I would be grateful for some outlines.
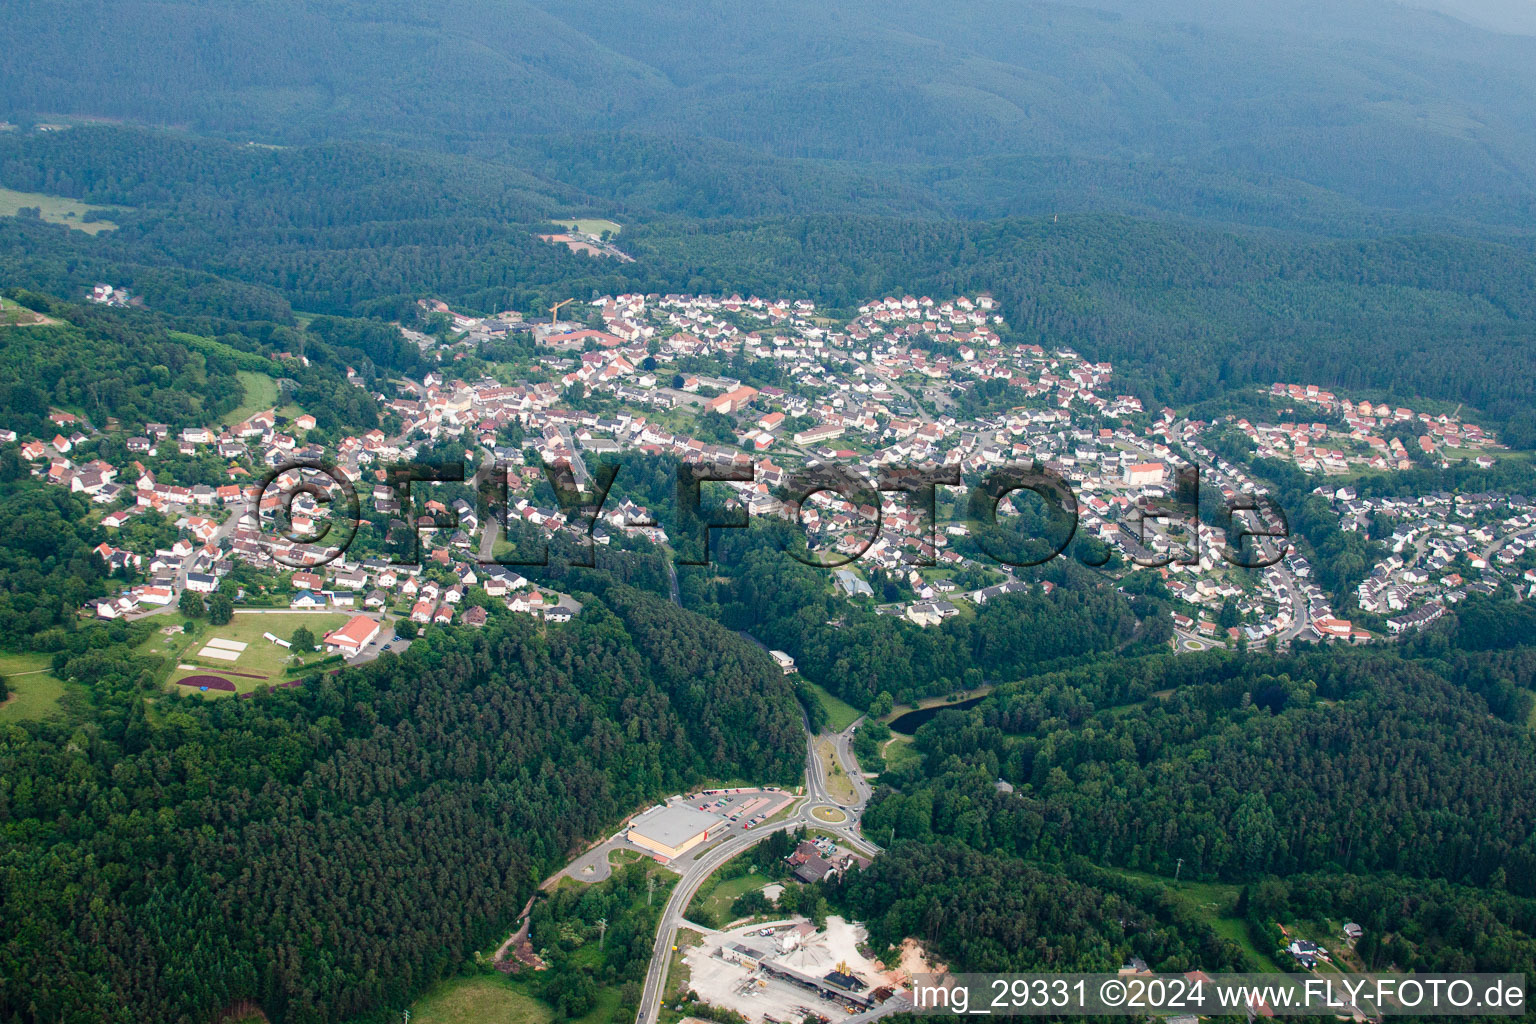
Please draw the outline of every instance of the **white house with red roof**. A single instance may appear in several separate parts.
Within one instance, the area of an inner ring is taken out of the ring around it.
[[[379,634],[381,627],[379,622],[367,616],[359,615],[352,617],[345,625],[326,634],[324,640],[327,650],[332,653],[341,653],[345,656],[353,656],[365,649]]]

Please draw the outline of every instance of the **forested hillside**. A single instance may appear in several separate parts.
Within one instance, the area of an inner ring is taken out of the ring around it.
[[[1171,873],[1176,859],[1201,876],[1240,880],[1331,866],[1351,871],[1385,870],[1485,884],[1496,874],[1514,891],[1536,896],[1536,850],[1530,839],[1536,807],[1523,795],[1536,777],[1536,750],[1522,724],[1499,722],[1460,687],[1396,655],[1330,656],[1206,660],[1200,667],[1162,664],[1081,670],[1031,686],[1005,688],[980,710],[941,716],[917,739],[936,771],[961,771],[950,755],[1028,787],[1026,796],[987,795],[972,819],[923,796],[893,798],[870,816],[922,839],[935,831],[1020,855],[1056,857],[1077,851],[1127,866]],[[1173,695],[1122,707],[1114,695],[1140,676],[1148,693],[1173,688]]]
[[[1130,600],[1085,574],[1077,577],[1059,563],[1049,573],[1059,587],[1049,596],[1039,588],[982,605],[974,619],[953,619],[936,628],[921,628],[902,619],[855,606],[828,591],[825,570],[806,566],[784,552],[792,531],[777,522],[721,535],[711,567],[679,573],[686,605],[734,628],[745,630],[771,646],[791,652],[803,674],[859,707],[867,707],[882,690],[901,702],[978,686],[985,680],[1017,678],[1072,659],[1123,650],[1143,641],[1143,627]]]
[[[525,304],[553,282],[612,287],[624,280],[534,236],[534,227],[561,207],[561,192],[531,192],[527,176],[481,163],[350,144],[279,150],[122,129],[84,130],[0,140],[0,181],[10,187],[71,195],[91,203],[129,207],[116,214],[123,228],[81,246],[85,237],[35,223],[0,219],[0,247],[8,280],[65,296],[105,277],[132,289],[153,307],[247,319],[284,319],[292,314],[288,303],[316,312],[397,311],[424,290],[487,307]],[[267,308],[246,293],[258,291]]]
[[[0,514],[7,526],[0,538],[0,643],[9,648],[50,650],[49,644],[61,640],[65,626],[73,626],[78,608],[88,599],[104,593],[108,567],[90,550],[101,542],[104,531],[85,522],[88,500],[82,495],[71,495],[62,489],[35,484],[16,485],[23,471],[13,451],[0,458]]]
[[[545,218],[580,207],[577,193],[530,191],[526,175],[487,164],[348,146],[272,151],[130,130],[102,128],[0,138],[0,185],[56,190],[94,203],[127,205],[120,230],[93,237],[40,223],[0,218],[0,270],[11,283],[72,296],[105,278],[132,288],[156,309],[242,320],[287,320],[293,307],[316,312],[399,316],[425,294],[484,311],[512,307],[531,313],[559,298],[626,291],[801,295],[840,309],[886,294],[990,291],[1000,299],[1017,340],[1069,346],[1115,364],[1117,373],[1146,403],[1194,403],[1243,387],[1283,380],[1466,404],[1526,446],[1536,439],[1526,382],[1535,378],[1536,258],[1524,245],[1432,235],[1346,240],[1288,237],[1102,214],[970,222],[855,215],[706,220],[645,218],[626,227],[623,246],[639,259],[633,265],[579,256],[534,238]]]
[[[1043,868],[1014,858],[979,852],[959,843],[903,843],[869,869],[851,874],[835,891],[837,898],[868,922],[876,948],[900,944],[907,936],[919,938],[944,956],[958,970],[997,972],[1112,972],[1134,955],[1163,971],[1241,970],[1243,960],[1237,948],[1148,887],[1119,883],[1081,863]]]
[[[434,633],[404,654],[250,701],[173,698],[148,710],[138,687],[145,667],[122,655],[91,683],[104,714],[84,732],[52,723],[0,727],[0,965],[0,1016],[29,1020],[207,1021],[223,1006],[248,997],[285,1022],[332,1021],[398,1005],[500,935],[540,879],[622,815],[706,777],[733,776],[790,784],[804,757],[798,710],[781,676],[743,641],[658,599],[615,587],[613,614],[594,600],[571,627],[546,632],[525,618],[499,617],[484,631]],[[710,653],[684,676],[665,662],[674,645]]]
[[[1536,156],[1536,125],[1529,106],[1536,40],[1485,31],[1441,15],[1378,0],[1219,6],[1184,0],[1148,4],[1103,0],[1084,5],[963,0],[936,13],[922,2],[818,4],[796,0],[767,7],[521,0],[262,1],[239,5],[133,0],[23,1],[9,9],[13,59],[0,72],[0,113],[14,120],[72,114],[180,126],[239,139],[292,145],[345,136],[514,158],[526,166],[623,131],[684,153],[683,163],[719,168],[693,181],[746,175],[787,186],[802,208],[826,209],[823,185],[870,202],[1001,214],[1044,200],[1122,209],[1158,204],[1195,216],[1248,204],[1316,217],[1315,208],[1412,211],[1506,223],[1514,213],[1529,226]],[[671,169],[621,162],[618,169],[580,175],[638,197],[677,187]],[[1037,183],[1028,160],[1067,160],[1070,171]]]
[[[1113,891],[1131,872],[1244,885],[1235,913],[1262,955],[1283,945],[1276,921],[1361,920],[1372,937],[1359,951],[1368,967],[1500,971],[1536,962],[1536,848],[1531,844],[1536,752],[1526,721],[1532,704],[1530,656],[1529,636],[1494,639],[1453,622],[1405,652],[1159,657],[1076,669],[1001,687],[974,709],[944,711],[916,733],[923,757],[886,772],[864,824],[870,834],[891,836],[895,853],[843,887],[840,897],[881,924],[882,935],[917,934],[969,971],[1023,967],[992,904],[1021,899],[1038,914],[1066,912],[1082,899],[1058,874]],[[1122,933],[1090,920],[1081,927],[1098,945],[1029,954],[1097,965],[1124,953],[1145,926]],[[1018,858],[1006,881],[974,879],[969,859],[928,853],[933,844],[950,844],[994,858]],[[1178,956],[1166,954],[1165,970],[1184,969]],[[978,885],[996,890],[977,900]]]
[[[178,427],[214,422],[238,405],[243,394],[233,359],[187,347],[155,323],[130,319],[78,304],[66,308],[71,320],[50,326],[0,332],[0,409],[4,409],[8,427],[33,436],[50,437],[56,430],[46,419],[51,408],[73,412],[100,428],[113,418],[137,431],[147,422],[159,422]]]

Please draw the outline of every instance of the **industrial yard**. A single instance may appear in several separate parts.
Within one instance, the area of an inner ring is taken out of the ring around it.
[[[862,955],[857,947],[868,938],[862,926],[833,916],[821,931],[803,917],[705,934],[703,942],[689,950],[684,961],[690,970],[690,987],[707,1003],[732,1009],[752,1021],[770,1024],[801,1021],[813,1014],[835,1021],[883,1000],[904,978]]]

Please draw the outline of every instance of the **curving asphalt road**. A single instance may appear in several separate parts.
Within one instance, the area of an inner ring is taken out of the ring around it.
[[[686,868],[663,909],[637,1015],[637,1024],[656,1024],[671,958],[685,910],[704,881],[723,865],[772,834],[789,829],[815,828],[836,834],[843,844],[871,858],[882,850],[861,836],[860,818],[871,792],[851,751],[851,735],[858,722],[831,738],[839,761],[856,788],[857,803],[850,806],[831,799],[816,749],[822,737],[811,732],[808,719],[801,717],[806,737],[806,794],[783,820],[747,831],[734,831],[716,846],[695,858]],[[836,806],[847,814],[847,822],[835,825],[819,820],[812,812],[816,807]],[[669,560],[668,567],[672,602],[681,605],[675,570]],[[742,636],[766,651],[762,642],[743,631]],[[878,1008],[871,1014],[883,1016]]]
[[[686,869],[663,908],[637,1016],[637,1024],[655,1024],[678,930],[684,919],[684,912],[703,882],[724,864],[757,844],[769,835],[789,829],[815,828],[836,834],[843,845],[872,858],[881,848],[863,838],[858,825],[870,792],[848,745],[851,729],[832,738],[840,760],[859,794],[858,803],[851,806],[835,801],[828,795],[816,748],[822,737],[811,733],[806,722],[806,796],[795,805],[786,819],[758,827],[750,832],[737,832],[695,859]],[[812,809],[824,806],[840,807],[848,816],[847,822],[835,826],[814,817]]]

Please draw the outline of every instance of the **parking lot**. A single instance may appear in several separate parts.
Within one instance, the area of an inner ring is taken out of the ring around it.
[[[770,818],[794,799],[792,795],[778,790],[734,789],[730,790],[707,790],[684,795],[684,802],[700,810],[719,815],[732,823],[732,830],[750,830]]]

